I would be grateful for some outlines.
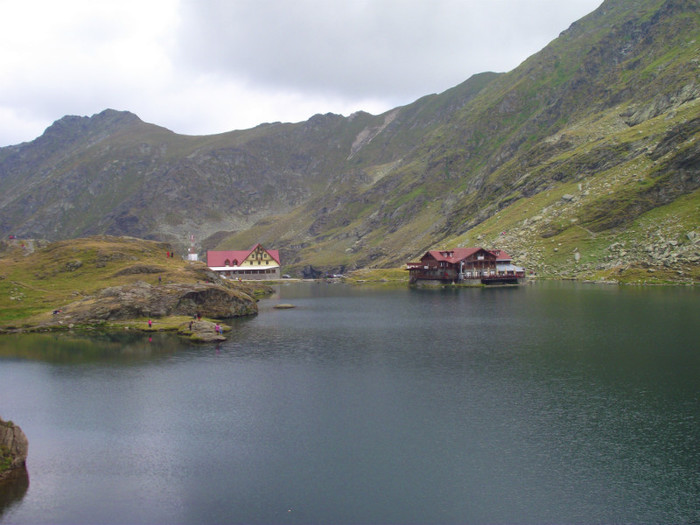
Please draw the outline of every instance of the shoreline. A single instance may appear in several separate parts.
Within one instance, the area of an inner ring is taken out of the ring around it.
[[[29,325],[25,323],[20,327],[0,327],[0,336],[4,335],[62,333],[79,333],[84,334],[92,332],[138,332],[146,334],[153,333],[172,333],[183,339],[196,343],[222,342],[226,340],[224,334],[231,331],[231,326],[221,320],[205,317],[198,319],[186,316],[177,315],[177,316],[152,317],[150,327],[148,318],[138,318],[88,323],[52,324],[43,324]]]
[[[186,315],[169,315],[160,317],[151,316],[151,327],[146,316],[116,320],[101,320],[94,322],[48,322],[40,318],[32,323],[33,316],[16,320],[0,327],[0,336],[22,334],[70,332],[82,333],[97,332],[113,332],[132,331],[146,334],[167,332],[194,343],[208,343],[226,341],[225,334],[232,329],[223,318],[203,317],[198,320]],[[451,283],[428,285],[418,285],[409,283],[408,279],[402,280],[379,277],[374,278],[370,275],[364,275],[362,279],[346,276],[338,278],[303,279],[298,278],[258,281],[252,283],[273,286],[289,283],[326,284],[345,284],[351,286],[404,286],[423,289],[499,288],[507,287],[514,288],[531,285],[539,281],[548,282],[571,281],[583,284],[654,287],[694,287],[699,283],[673,282],[656,283],[650,282],[623,282],[611,280],[597,280],[569,278],[544,278],[540,277],[528,278],[524,283],[499,285],[471,284],[457,284]],[[258,315],[257,311],[234,317],[240,318]]]

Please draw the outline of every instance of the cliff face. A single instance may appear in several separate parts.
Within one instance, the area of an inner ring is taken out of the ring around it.
[[[11,422],[6,422],[0,419],[0,480],[15,476],[17,470],[24,470],[28,453],[28,441],[26,436],[20,427]]]

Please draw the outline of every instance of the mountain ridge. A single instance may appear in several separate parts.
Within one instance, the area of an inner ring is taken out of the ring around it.
[[[34,142],[0,149],[0,231],[53,239],[99,234],[132,235],[184,245],[193,233],[205,248],[234,248],[259,242],[280,250],[290,271],[308,264],[335,271],[368,266],[397,266],[431,247],[478,242],[510,250],[518,262],[545,275],[591,277],[616,271],[628,261],[609,257],[609,248],[628,234],[624,231],[649,213],[687,197],[692,203],[681,205],[683,231],[674,233],[673,241],[687,249],[670,264],[675,271],[694,276],[696,247],[686,236],[700,229],[693,207],[698,190],[698,127],[700,14],[697,4],[688,0],[609,0],[562,32],[558,38],[508,73],[481,73],[440,94],[429,95],[379,115],[315,115],[305,122],[262,124],[252,129],[190,138],[142,121],[135,115],[108,110],[92,117],[65,117]],[[664,267],[659,258],[639,256],[629,260],[633,266]],[[574,233],[585,231],[596,238],[578,239]],[[562,248],[556,253],[549,244],[554,239]],[[569,260],[560,260],[564,250],[569,250]],[[580,251],[588,243],[590,254]]]

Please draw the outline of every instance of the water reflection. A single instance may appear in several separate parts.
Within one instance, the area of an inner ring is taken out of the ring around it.
[[[29,476],[26,468],[21,468],[13,471],[9,478],[0,481],[0,519],[14,507],[18,505],[24,497],[27,492],[29,485]]]
[[[151,334],[116,332],[97,332],[86,334],[60,332],[47,334],[27,334],[5,335],[0,337],[0,358],[13,358],[70,364],[107,362],[127,364],[174,354],[189,346],[175,335],[164,333]]]
[[[685,290],[643,290],[553,285],[514,289],[382,290],[315,284],[280,287],[278,296],[260,302],[259,316],[233,321],[229,340],[216,346],[183,347],[173,338],[149,354],[143,339],[107,340],[102,352],[64,349],[69,358],[94,359],[95,365],[77,366],[19,360],[17,351],[0,360],[0,398],[5,416],[20,422],[31,442],[32,488],[0,523],[74,522],[167,523],[393,523],[696,522],[700,516],[700,422],[698,418],[700,357],[697,351],[699,293]],[[288,311],[271,308],[279,300],[297,305]],[[49,361],[44,352],[34,359]]]

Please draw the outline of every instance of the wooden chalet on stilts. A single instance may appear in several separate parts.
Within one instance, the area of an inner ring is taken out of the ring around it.
[[[449,250],[435,250],[426,252],[421,258],[419,262],[411,262],[406,265],[409,272],[409,283],[416,284],[475,283],[479,282],[483,284],[518,284],[525,279],[525,270],[512,264],[512,257],[502,250],[489,250],[479,247],[472,248],[457,248]]]

